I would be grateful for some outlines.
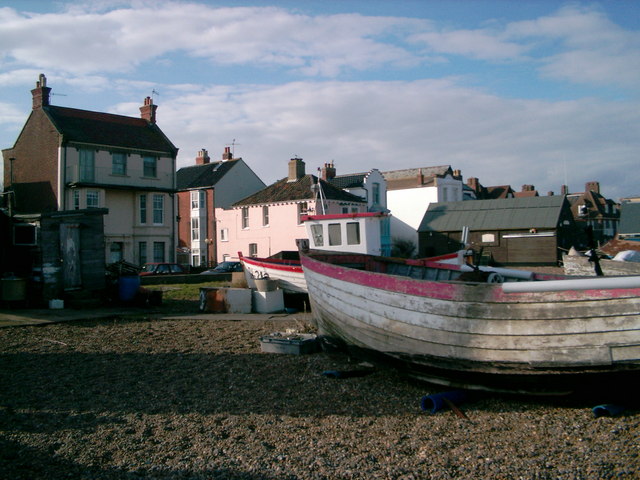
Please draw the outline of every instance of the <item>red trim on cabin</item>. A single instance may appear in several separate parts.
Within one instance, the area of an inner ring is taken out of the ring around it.
[[[381,212],[362,212],[360,213],[331,214],[325,215],[305,215],[301,217],[302,222],[303,221],[333,220],[344,219],[367,218],[371,218],[388,216],[388,214]]]

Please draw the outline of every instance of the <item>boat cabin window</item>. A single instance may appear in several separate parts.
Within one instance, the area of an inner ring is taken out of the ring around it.
[[[322,225],[311,225],[312,240],[313,240],[315,246],[317,247],[324,246],[323,237]]]
[[[342,245],[341,234],[341,224],[329,224],[328,226],[329,246]]]
[[[359,226],[360,226],[358,222],[350,222],[346,224],[347,230],[347,245],[360,245],[360,231]]]

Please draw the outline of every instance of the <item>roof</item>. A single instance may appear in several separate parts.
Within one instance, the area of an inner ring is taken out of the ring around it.
[[[234,207],[244,206],[292,201],[304,201],[316,198],[310,186],[319,182],[322,188],[322,193],[327,200],[335,200],[362,203],[364,202],[361,197],[348,193],[313,175],[308,174],[295,181],[291,182],[286,178],[280,180],[260,191],[233,204]]]
[[[360,174],[341,175],[333,178],[328,182],[334,186],[341,189],[354,188],[361,187],[364,185],[364,181],[367,175],[366,173],[358,173]]]
[[[447,164],[442,166],[424,167],[382,172],[382,174],[387,181],[411,178],[415,178],[419,175],[423,175],[424,177],[437,176],[443,176],[451,172],[451,167]]]
[[[618,234],[636,234],[640,233],[640,202],[621,203],[620,220],[618,230]]]
[[[430,205],[419,227],[419,231],[454,231],[461,230],[463,226],[467,226],[471,230],[482,230],[544,228],[556,228],[565,201],[563,196],[547,196],[543,197],[532,197],[486,200],[478,200],[434,203]]]
[[[177,153],[177,149],[168,139],[156,124],[140,118],[55,106],[46,106],[42,109],[67,142],[115,147],[144,151],[166,153],[174,157]]]
[[[176,172],[176,185],[177,190],[186,190],[190,189],[215,186],[217,182],[221,180],[242,158],[209,163],[199,165],[194,165],[181,168]]]

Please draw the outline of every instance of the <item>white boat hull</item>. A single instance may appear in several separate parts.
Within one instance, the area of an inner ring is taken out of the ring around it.
[[[303,257],[303,264],[314,317],[322,334],[338,338],[354,347],[377,352],[418,367],[439,369],[445,377],[447,373],[515,376],[558,375],[577,373],[640,369],[640,287],[605,290],[591,289],[575,291],[506,293],[500,284],[467,284],[460,282],[426,281],[348,269]]]

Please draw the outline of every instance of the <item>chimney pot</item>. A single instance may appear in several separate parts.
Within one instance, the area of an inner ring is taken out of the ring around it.
[[[156,115],[157,105],[154,105],[151,97],[145,97],[142,108],[140,106],[141,118],[150,123],[155,124],[156,122]]]
[[[210,158],[207,150],[203,148],[198,153],[196,159],[196,163],[197,165],[201,165],[210,163]]]
[[[31,90],[32,96],[32,106],[33,110],[34,110],[50,105],[50,94],[51,88],[46,86],[46,76],[43,74],[39,74],[39,79],[36,83],[36,89]]]

